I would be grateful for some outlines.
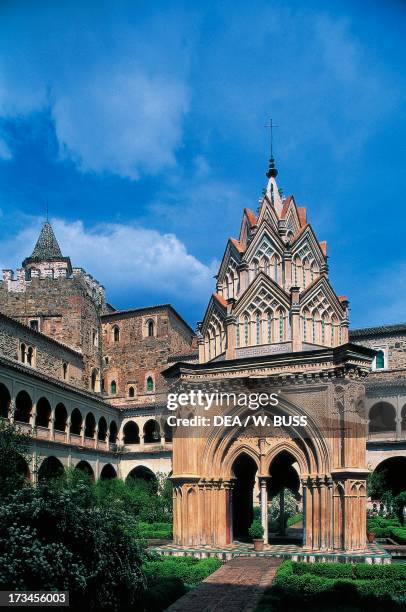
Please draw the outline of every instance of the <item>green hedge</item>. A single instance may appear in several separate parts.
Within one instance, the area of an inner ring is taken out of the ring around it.
[[[139,531],[141,536],[146,539],[172,539],[172,523],[168,523],[160,522],[151,523],[139,522],[138,525]]]
[[[394,527],[390,528],[390,536],[400,544],[406,544],[406,527]]]
[[[181,579],[186,585],[195,586],[221,566],[221,562],[215,558],[199,559],[191,557],[163,557],[144,563],[142,568],[147,578],[148,583],[156,581],[163,577],[167,578],[174,577]]]
[[[174,577],[164,577],[159,579],[159,581],[149,583],[148,588],[142,600],[142,605],[139,609],[143,609],[149,612],[160,612],[164,610],[179,598],[186,593],[185,585],[181,579]]]
[[[279,568],[271,588],[267,590],[258,607],[258,611],[279,610],[294,610],[311,609],[315,611],[338,609],[348,606],[352,609],[373,609],[379,604],[385,605],[385,611],[404,609],[406,601],[406,564],[387,565],[351,564],[310,564],[285,561]]]

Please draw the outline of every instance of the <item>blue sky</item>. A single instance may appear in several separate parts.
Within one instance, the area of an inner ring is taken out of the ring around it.
[[[269,134],[263,126],[271,116],[280,127],[274,133],[280,187],[308,209],[308,217],[320,238],[329,241],[330,276],[337,293],[350,296],[352,327],[406,321],[406,257],[404,252],[406,136],[405,105],[405,4],[401,2],[326,1],[182,2],[57,2],[3,1],[0,5],[0,266],[14,268],[31,252],[49,201],[50,216],[62,248],[75,265],[84,267],[106,286],[109,300],[117,307],[124,308],[171,301],[193,326],[203,315],[228,235],[237,235],[243,206],[257,208],[269,156]]]

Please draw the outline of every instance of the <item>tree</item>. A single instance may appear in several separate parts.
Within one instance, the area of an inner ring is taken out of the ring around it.
[[[27,483],[27,475],[26,471],[30,462],[30,456],[31,440],[29,436],[21,431],[15,424],[0,418],[0,499],[5,497],[10,493],[19,489]]]

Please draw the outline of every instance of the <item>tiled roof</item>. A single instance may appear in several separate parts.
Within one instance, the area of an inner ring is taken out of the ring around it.
[[[49,222],[45,222],[41,230],[39,237],[30,258],[41,260],[46,260],[61,259],[63,256],[52,228]]]
[[[227,307],[227,302],[223,296],[217,293],[213,293],[213,296],[222,306]]]
[[[245,208],[244,211],[251,225],[256,225],[257,223],[257,218],[253,211],[247,208]]]
[[[406,332],[406,323],[400,323],[398,324],[386,325],[374,327],[365,328],[361,328],[350,330],[349,334],[351,338],[359,338],[371,335],[389,334],[394,333],[402,332]]]

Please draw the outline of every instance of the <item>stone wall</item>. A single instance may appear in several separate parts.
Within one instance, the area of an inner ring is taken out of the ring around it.
[[[350,331],[350,341],[370,348],[382,348],[385,352],[387,363],[385,369],[372,371],[368,380],[391,380],[397,378],[406,376],[406,331],[399,330],[391,333],[373,333],[367,334],[363,337],[356,336],[352,336]]]
[[[115,403],[125,404],[154,402],[159,400],[165,401],[167,387],[164,379],[161,375],[162,370],[168,367],[167,358],[174,353],[190,350],[194,335],[192,330],[176,314],[170,306],[162,306],[112,314],[102,316],[104,361],[109,360],[103,365],[104,388],[106,392],[110,393],[112,380],[116,382],[117,392],[113,399]],[[154,381],[154,392],[147,392],[147,380],[150,375]],[[154,336],[148,336],[148,324],[151,320],[154,328]],[[116,325],[119,330],[120,337],[119,341],[114,341],[114,329]],[[132,400],[129,396],[129,386],[135,387],[135,396]]]
[[[41,277],[25,279],[19,273],[15,281],[10,274],[5,274],[4,279],[0,284],[0,311],[27,325],[33,320],[37,320],[40,331],[54,339],[75,349],[83,354],[85,367],[83,378],[83,385],[90,389],[91,372],[95,368],[101,370],[101,332],[100,315],[104,306],[104,294],[101,290],[100,286],[80,269],[74,269],[74,277]]]
[[[66,377],[65,381],[79,387],[83,387],[83,380],[84,364],[81,356],[58,343],[53,341],[34,331],[25,325],[15,321],[5,316],[0,315],[0,355],[12,360],[22,362],[22,345],[25,345],[26,349],[33,347],[33,354],[32,367],[40,372],[61,380],[64,380],[64,375],[63,364],[67,364]]]

